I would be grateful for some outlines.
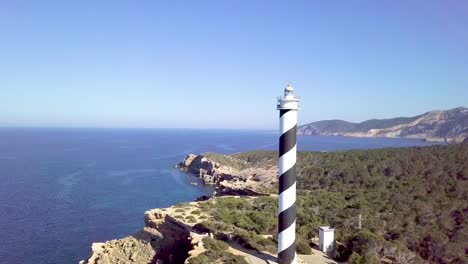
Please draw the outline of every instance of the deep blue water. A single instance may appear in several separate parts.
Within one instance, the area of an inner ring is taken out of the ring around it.
[[[277,134],[272,132],[252,131],[218,131],[153,129],[149,130],[115,129],[0,129],[0,263],[38,264],[43,263],[76,263],[89,255],[92,242],[103,241],[126,236],[142,228],[144,211],[151,208],[164,207],[180,202],[189,201],[200,195],[211,193],[211,189],[201,185],[195,186],[190,183],[197,179],[175,170],[172,166],[182,160],[187,153],[213,152],[230,153],[261,149],[276,149]],[[395,147],[431,144],[420,140],[397,139],[306,136],[298,139],[299,150],[332,150]]]

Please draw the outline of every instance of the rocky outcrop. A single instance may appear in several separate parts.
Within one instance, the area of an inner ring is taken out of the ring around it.
[[[202,179],[205,184],[216,184],[222,181],[226,180],[230,180],[234,177],[231,176],[237,171],[229,166],[224,166],[214,161],[207,158],[202,155],[189,154],[177,167],[182,170],[196,175]]]
[[[183,207],[177,206],[161,209],[153,209],[145,212],[144,221],[145,225],[141,231],[124,238],[105,242],[93,243],[91,256],[86,260],[81,261],[80,264],[149,263],[184,263],[189,258],[203,252],[200,241],[207,234],[201,234],[193,230],[194,225],[210,217],[199,212],[198,202],[193,202]],[[251,196],[268,195],[276,191],[277,177],[277,167],[267,168],[252,168],[247,166],[241,169],[217,162],[202,155],[189,154],[177,167],[182,170],[201,178],[205,184],[213,184],[216,188],[215,194],[219,196],[228,195],[247,195]],[[227,155],[222,157],[228,160],[243,163]],[[200,200],[209,200],[211,197],[200,197]],[[191,213],[197,210],[196,214]]]
[[[226,195],[248,195],[252,196],[267,195],[276,192],[277,176],[278,172],[276,167],[264,168],[257,168],[247,167],[244,169],[240,169],[234,168],[228,165],[217,162],[202,155],[188,154],[186,158],[176,166],[181,170],[188,172],[202,179],[205,184],[213,184],[216,188],[215,194],[219,196]],[[234,158],[226,154],[223,158],[233,161]],[[237,163],[241,163],[244,161],[236,160]]]
[[[340,120],[329,120],[314,122],[298,127],[298,134],[305,135],[347,136],[362,137],[392,137],[415,138],[423,139],[429,141],[445,141],[451,143],[459,143],[468,137],[468,108],[463,107],[460,107],[449,110],[442,111],[438,110],[429,112],[415,117],[386,119],[376,120],[369,120],[359,123],[353,123]]]
[[[178,209],[183,210],[188,216],[193,211],[198,209],[197,203],[192,203],[183,209],[173,207],[162,209],[153,209],[146,212],[144,218],[145,226],[142,230],[130,236],[120,239],[113,240],[101,243],[92,243],[92,255],[86,260],[80,261],[80,264],[116,264],[133,263],[137,264],[156,263],[185,263],[186,259],[190,256],[190,253],[199,242],[199,237],[203,235],[192,232],[193,224],[199,222],[189,223],[184,220],[184,215],[177,213]]]
[[[92,243],[92,255],[88,260],[79,262],[80,264],[84,263],[95,264],[109,264],[140,263],[151,263],[155,261],[156,251],[157,246],[153,241],[160,241],[163,236],[159,231],[154,229],[145,227],[144,229],[130,236],[120,239],[108,241],[104,243]]]

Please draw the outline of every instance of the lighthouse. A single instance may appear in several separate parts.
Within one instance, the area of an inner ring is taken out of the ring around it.
[[[297,125],[297,113],[299,109],[299,103],[300,99],[294,95],[293,88],[288,84],[284,91],[284,95],[278,98],[277,108],[280,112],[279,165],[279,199],[278,222],[278,264],[297,264],[295,232],[296,214],[296,158],[297,147],[296,143]]]

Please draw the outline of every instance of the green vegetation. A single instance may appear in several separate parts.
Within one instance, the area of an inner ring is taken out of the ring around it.
[[[209,153],[202,153],[202,155],[209,159],[218,163],[221,164],[240,170],[247,168],[249,166],[245,162],[239,159],[236,159],[230,156],[221,154],[213,153],[207,152]]]
[[[301,254],[305,254],[309,255],[313,253],[312,252],[311,248],[309,244],[306,240],[300,239],[297,243],[297,247],[296,249],[297,253]]]
[[[196,215],[200,215],[201,211],[199,210],[195,210],[191,212],[191,214]]]
[[[233,158],[245,161],[245,162],[251,166],[258,167],[264,167],[277,166],[277,162],[278,156],[276,152],[266,151],[256,151],[252,152],[245,152],[231,155]]]
[[[228,249],[228,244],[222,241],[216,240],[208,237],[203,239],[205,249],[210,250],[220,251],[224,251]]]
[[[215,233],[213,234],[228,233],[232,234],[232,238],[247,248],[262,251],[268,251],[272,253],[276,253],[277,247],[276,235],[277,229],[276,221],[277,209],[277,198],[271,197],[259,197],[255,199],[227,197],[219,197],[215,205],[202,204],[202,208],[212,215],[213,219],[208,222],[204,222],[197,226],[201,231]],[[300,254],[306,254],[310,253],[310,248],[301,247]],[[299,238],[298,243],[307,244],[305,236]]]
[[[190,216],[186,216],[185,219],[189,221],[191,223],[195,223],[197,221],[195,217],[192,215],[188,215]]]
[[[217,263],[242,264],[248,264],[244,257],[235,255],[225,251],[228,249],[228,245],[224,242],[207,237],[203,239],[204,245],[207,251],[201,254],[196,257],[189,260],[189,264],[196,264]]]
[[[377,257],[374,255],[366,255],[362,256],[357,253],[353,252],[349,258],[348,263],[351,264],[380,264],[381,262],[378,257]]]
[[[269,237],[265,237],[261,236],[254,232],[250,231],[251,232],[241,229],[236,229],[233,233],[233,238],[243,246],[248,249],[254,249],[260,251],[268,251],[272,253],[275,253],[277,249],[277,245],[276,240]]]
[[[421,117],[422,115],[411,117],[400,117],[389,119],[373,119],[364,121],[360,123],[354,123],[341,120],[324,120],[310,123],[299,127],[299,131],[302,127],[313,126],[321,131],[336,132],[366,132],[371,129],[379,129],[392,127],[397,125],[409,123]]]
[[[335,255],[337,259],[343,261],[351,258],[352,263],[369,263],[384,256],[389,256],[394,259],[401,259],[400,263],[411,263],[420,258],[438,263],[466,263],[468,259],[465,253],[466,242],[468,238],[468,145],[459,145],[369,150],[359,150],[324,153],[312,152],[299,152],[297,165],[298,177],[297,223],[298,247],[304,250],[310,238],[316,236],[319,225],[330,225],[337,228],[335,235],[339,243]],[[215,232],[224,231],[233,232],[235,238],[246,245],[261,250],[269,250],[276,242],[276,198],[260,197],[256,199],[240,198],[219,198],[217,204],[204,203],[201,210],[210,212],[214,219],[213,223],[204,223]],[[276,162],[277,153],[260,151],[237,154],[231,156],[253,166],[269,166]],[[358,214],[362,214],[362,229],[358,229]]]

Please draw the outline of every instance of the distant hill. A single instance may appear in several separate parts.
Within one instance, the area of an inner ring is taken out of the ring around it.
[[[459,143],[468,138],[468,108],[464,107],[460,107],[449,110],[437,110],[428,112],[424,114],[412,117],[400,117],[389,119],[373,119],[358,123],[354,123],[341,120],[326,120],[314,122],[298,127],[298,134],[305,135],[351,136],[360,137],[391,137],[418,138],[430,141],[443,141]]]

